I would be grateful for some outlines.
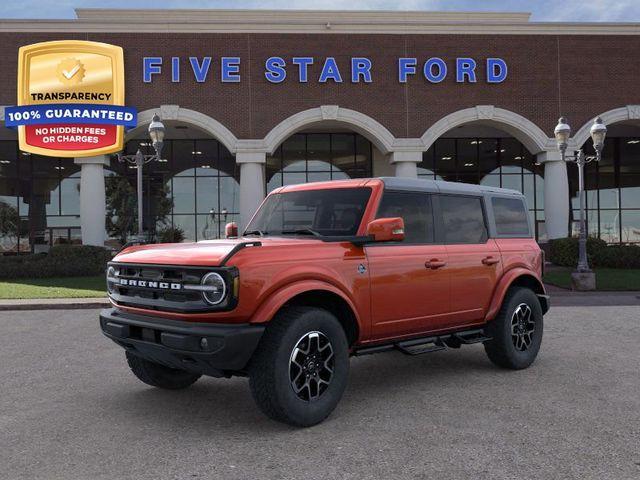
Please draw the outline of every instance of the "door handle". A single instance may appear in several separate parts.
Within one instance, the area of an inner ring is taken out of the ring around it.
[[[488,256],[484,258],[483,257],[482,262],[483,264],[489,266],[494,265],[500,262],[501,261],[497,258],[492,257],[494,256]]]
[[[446,262],[438,260],[439,259],[434,258],[429,260],[425,262],[425,267],[434,270],[445,266]]]

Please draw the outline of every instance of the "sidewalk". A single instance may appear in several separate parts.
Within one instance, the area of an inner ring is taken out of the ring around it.
[[[640,306],[640,291],[610,291],[578,292],[550,285],[545,285],[545,289],[551,298],[551,309],[555,306],[632,306],[636,305]]]
[[[110,306],[110,303],[106,297],[100,298],[73,298],[51,299],[4,299],[0,300],[0,311],[38,310],[58,310],[83,309],[104,308]]]

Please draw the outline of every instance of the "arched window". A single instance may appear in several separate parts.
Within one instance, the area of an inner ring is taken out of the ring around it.
[[[184,140],[165,140],[162,152],[162,161],[153,161],[143,166],[144,211],[145,225],[153,231],[158,232],[167,227],[181,228],[186,240],[194,241],[219,238],[224,234],[224,225],[228,222],[237,221],[239,214],[239,172],[233,156],[221,143],[214,139],[186,139]],[[136,166],[122,164],[114,165],[118,161],[112,160],[112,167],[116,167],[119,177],[126,177],[135,190]],[[146,154],[151,154],[152,147],[145,141],[132,140],[126,144],[125,152],[132,155],[139,148]]]
[[[535,163],[535,157],[527,151],[523,144],[513,138],[471,137],[467,138],[439,138],[423,156],[423,160],[418,166],[418,177],[477,184],[513,189],[522,192],[526,196],[531,218],[536,230],[536,239],[541,240],[547,239],[544,224],[543,168]]]
[[[267,193],[280,186],[294,184],[321,181],[355,178],[366,178],[372,176],[372,144],[364,137],[355,133],[299,133],[291,136],[280,145],[273,155],[267,157],[266,168],[266,183]]]

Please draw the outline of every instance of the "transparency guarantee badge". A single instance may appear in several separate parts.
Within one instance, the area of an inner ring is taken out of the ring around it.
[[[124,70],[123,51],[121,47],[103,43],[84,41],[51,41],[19,48],[18,77],[18,106],[5,108],[5,126],[18,128],[20,150],[42,155],[64,157],[84,157],[122,151],[125,127],[134,128],[137,124],[137,111],[133,108],[124,106]]]

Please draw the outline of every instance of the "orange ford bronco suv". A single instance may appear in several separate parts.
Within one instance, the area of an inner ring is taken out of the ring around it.
[[[316,425],[333,412],[347,385],[350,356],[396,350],[413,355],[482,342],[490,360],[500,368],[524,369],[534,361],[541,345],[544,315],[550,306],[541,281],[544,256],[533,238],[525,197],[516,191],[457,183],[399,178],[382,178],[315,183],[282,187],[268,195],[241,237],[191,243],[132,246],[121,251],[108,266],[107,281],[112,308],[101,311],[100,322],[103,333],[126,350],[128,365],[140,381],[159,388],[185,389],[204,375],[217,377],[248,376],[253,397],[262,411],[273,419],[299,426]]]

